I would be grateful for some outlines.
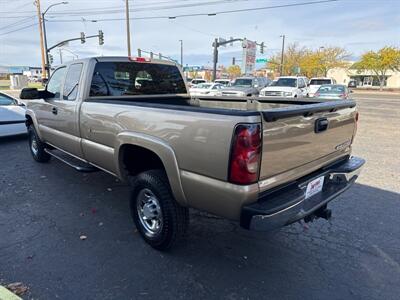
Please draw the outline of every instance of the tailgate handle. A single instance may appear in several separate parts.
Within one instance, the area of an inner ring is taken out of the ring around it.
[[[315,121],[315,133],[319,133],[324,131],[327,130],[329,121],[328,123],[328,121],[327,118],[320,118]]]

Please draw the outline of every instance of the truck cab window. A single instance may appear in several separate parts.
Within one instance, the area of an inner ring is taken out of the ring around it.
[[[78,91],[78,87],[82,69],[83,65],[80,63],[78,64],[73,64],[69,67],[64,86],[63,99],[66,100],[70,100],[72,101],[76,99]]]
[[[148,95],[171,94],[186,94],[186,86],[179,70],[175,65],[164,65],[148,63],[126,62],[97,62],[93,75],[90,91],[90,97],[101,96],[133,96]]]
[[[51,77],[47,85],[46,89],[49,97],[46,98],[52,98],[59,99],[61,94],[62,81],[63,81],[66,69],[67,68],[63,67],[56,70]]]

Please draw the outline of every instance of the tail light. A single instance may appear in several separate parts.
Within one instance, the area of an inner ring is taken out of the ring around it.
[[[229,181],[238,184],[250,184],[258,181],[261,152],[261,128],[260,124],[241,124],[236,126],[233,138],[230,160],[229,171]]]
[[[131,61],[140,62],[150,62],[151,60],[151,59],[143,57],[129,57],[130,62]]]
[[[341,99],[345,99],[346,98],[346,94],[341,94],[340,97]]]
[[[360,112],[356,111],[355,118],[355,124],[352,140],[352,144],[353,142],[355,137],[358,129],[359,113]]]
[[[314,97],[319,97],[320,95],[318,92],[314,94]]]

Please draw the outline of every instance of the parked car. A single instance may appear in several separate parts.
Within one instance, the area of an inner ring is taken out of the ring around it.
[[[278,80],[272,85],[268,86],[260,91],[260,96],[265,97],[274,97],[295,98],[302,98],[308,96],[308,89],[306,84],[306,80],[302,77],[294,76],[283,76],[278,78]]]
[[[349,99],[351,91],[344,85],[322,85],[315,94],[315,98],[316,97],[323,99]]]
[[[231,84],[231,80],[229,79],[217,79],[213,82],[216,83],[218,83],[223,85],[224,86],[229,86]]]
[[[0,92],[0,137],[9,136],[13,135],[26,134],[27,132],[25,124],[25,106],[16,99],[4,93]]]
[[[279,99],[272,101],[253,101],[255,105],[249,105],[248,97],[206,97],[190,98],[180,68],[172,62],[140,58],[114,57],[98,57],[78,60],[59,66],[53,73],[44,92],[31,88],[23,89],[20,96],[27,104],[26,116],[29,135],[29,151],[37,162],[46,163],[53,157],[82,172],[103,170],[131,185],[130,210],[137,229],[144,240],[154,248],[164,250],[185,236],[189,222],[189,207],[194,208],[239,222],[243,228],[254,230],[272,230],[300,220],[311,221],[315,218],[329,219],[331,213],[326,204],[350,187],[358,177],[365,160],[351,156],[351,146],[356,132],[358,116],[354,101],[307,102],[298,100],[295,105]],[[137,86],[134,81],[139,75],[148,79]],[[71,156],[74,160],[59,155],[57,149]],[[40,168],[45,173],[46,165]],[[61,169],[58,176],[64,176]]]
[[[231,96],[242,97],[257,96],[262,88],[266,87],[270,82],[270,80],[264,77],[239,77],[228,87],[224,88],[222,92],[222,96]]]
[[[189,87],[193,87],[199,84],[203,83],[207,83],[208,82],[204,79],[192,79],[189,84]]]
[[[222,94],[221,89],[222,91],[223,86],[222,84],[216,83],[201,83],[189,89],[189,92],[191,96],[221,96]]]
[[[357,81],[353,79],[351,79],[348,84],[348,87],[351,88],[357,88]]]
[[[330,84],[336,84],[336,80],[335,80],[331,78],[324,78],[320,77],[322,78],[311,78],[310,82],[309,83],[309,93],[308,91],[309,97],[314,97],[314,95],[321,85]]]

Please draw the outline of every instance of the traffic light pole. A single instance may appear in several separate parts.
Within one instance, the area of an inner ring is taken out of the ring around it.
[[[213,56],[213,69],[212,80],[214,81],[216,78],[217,69],[218,55],[218,47],[224,45],[232,43],[236,41],[243,41],[243,39],[239,38],[227,40],[228,41],[223,41],[219,42],[218,39],[219,38],[215,38],[213,45],[212,45],[214,49]]]
[[[45,64],[47,72],[47,77],[50,78],[50,68],[49,53],[47,41],[46,29],[45,14],[46,13],[42,13],[42,17],[43,31],[44,38],[45,56]]]

